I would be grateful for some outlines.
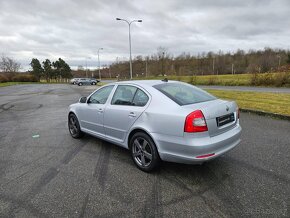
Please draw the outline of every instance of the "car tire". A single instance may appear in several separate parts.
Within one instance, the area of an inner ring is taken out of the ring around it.
[[[83,85],[80,81],[80,83],[78,83],[78,86],[82,86]]]
[[[71,113],[70,112],[68,119],[68,125],[69,131],[72,137],[75,138],[80,138],[85,134],[81,131],[80,126],[78,120],[75,114]]]
[[[129,145],[130,145],[131,155],[132,158],[137,167],[143,171],[148,172],[152,171],[157,168],[160,162],[160,158],[155,144],[151,138],[146,133],[142,132],[136,132],[130,140]]]
[[[96,85],[96,83],[94,82],[92,82],[92,85]]]

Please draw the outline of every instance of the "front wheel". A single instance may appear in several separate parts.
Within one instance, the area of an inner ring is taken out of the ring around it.
[[[81,131],[80,126],[78,120],[75,114],[71,113],[68,118],[68,123],[69,131],[72,137],[75,138],[80,138],[85,134]]]
[[[92,82],[92,85],[96,85],[96,83],[94,82]]]
[[[156,147],[152,139],[146,134],[142,132],[138,132],[133,135],[133,136],[130,141],[131,155],[134,162],[136,164],[138,168],[142,170],[142,171],[149,172],[155,169],[158,165],[160,161],[159,155]]]

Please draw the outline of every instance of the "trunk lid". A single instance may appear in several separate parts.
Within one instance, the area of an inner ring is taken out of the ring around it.
[[[195,110],[201,110],[206,120],[207,125],[209,134],[211,136],[213,136],[221,134],[233,128],[237,123],[237,104],[233,101],[227,101],[219,99],[214,100],[200,103],[182,106],[190,111],[189,113]]]

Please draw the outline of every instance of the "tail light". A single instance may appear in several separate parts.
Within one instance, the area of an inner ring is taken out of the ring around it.
[[[201,132],[208,131],[208,130],[205,118],[201,110],[196,110],[188,115],[185,120],[184,131],[185,132]]]

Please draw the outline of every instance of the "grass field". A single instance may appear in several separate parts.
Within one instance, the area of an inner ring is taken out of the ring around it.
[[[176,80],[185,82],[189,83],[193,83],[197,85],[222,85],[237,86],[235,85],[243,86],[250,85],[250,80],[251,74],[237,74],[235,75],[214,75],[194,76],[167,76],[161,77],[163,76],[155,77],[149,77],[145,78],[151,80],[155,79],[159,80],[164,78],[168,78],[170,80]],[[140,77],[138,78],[133,78],[136,79],[145,79]]]
[[[262,74],[239,74],[215,75],[183,76],[165,76],[170,80],[176,80],[185,82],[190,83],[196,85],[210,85],[233,86],[254,86],[252,85],[259,86],[278,86],[276,87],[285,86],[290,86],[290,73],[266,73]],[[162,76],[157,77],[135,78],[133,79],[155,79],[159,80],[164,78],[166,78]],[[254,78],[252,77],[257,76]]]
[[[193,76],[165,76],[170,80],[176,80],[185,82],[196,85],[209,85],[232,86],[253,86],[253,81],[257,87],[257,85],[264,86],[276,86],[280,87],[283,86],[290,87],[290,72],[286,73],[275,73],[253,74],[217,75]],[[220,98],[231,100],[235,100],[238,104],[240,108],[267,112],[290,116],[290,94],[280,93],[249,92],[241,91],[234,91],[214,90],[206,90],[210,93]],[[158,80],[166,78],[161,76],[159,77],[148,77],[145,79],[158,79]],[[257,78],[253,78],[254,75]]]
[[[255,92],[237,91],[211,90],[205,90],[212,94],[220,98],[221,98],[229,100],[235,100],[238,104],[240,108],[247,109],[251,109],[261,111],[286,115],[290,116],[290,94],[282,93],[269,93]]]

